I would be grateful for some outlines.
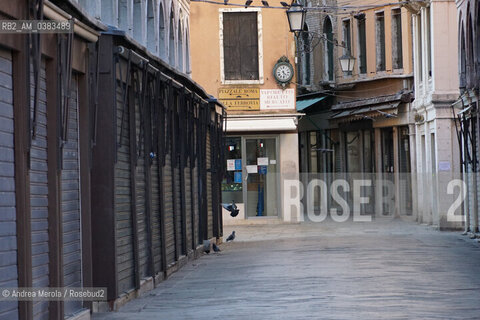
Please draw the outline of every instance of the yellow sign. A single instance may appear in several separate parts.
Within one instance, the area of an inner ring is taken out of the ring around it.
[[[243,88],[235,87],[233,88],[220,88],[218,94],[218,98],[220,102],[224,105],[230,110],[260,110],[260,90],[257,88]]]

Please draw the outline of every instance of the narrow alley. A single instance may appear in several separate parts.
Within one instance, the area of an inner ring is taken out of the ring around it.
[[[438,232],[427,226],[396,220],[377,220],[370,223],[349,222],[345,223],[326,222],[321,224],[308,223],[281,225],[224,227],[226,236],[234,229],[237,235],[235,241],[220,245],[222,252],[217,254],[211,253],[191,262],[185,267],[142,297],[128,303],[117,312],[94,314],[94,319],[101,320],[124,319],[480,319],[480,246],[478,242],[462,235],[458,232]]]

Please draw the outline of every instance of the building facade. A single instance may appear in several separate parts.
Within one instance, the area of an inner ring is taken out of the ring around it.
[[[226,156],[227,173],[222,188],[222,202],[227,203],[235,202],[240,210],[239,216],[233,218],[224,210],[224,223],[245,223],[287,221],[298,221],[297,212],[286,207],[284,181],[298,178],[298,156],[297,115],[295,109],[295,48],[293,34],[289,32],[288,21],[279,1],[269,1],[270,7],[263,6],[259,0],[248,6],[239,1],[231,1],[224,5],[196,2],[191,4],[192,74],[193,79],[205,87],[207,91],[217,94],[220,101],[226,106],[227,114],[226,129],[227,133]],[[276,80],[274,71],[279,70]]]
[[[328,173],[321,178],[329,181],[340,177],[350,179],[370,179],[372,184],[369,193],[369,203],[361,210],[380,216],[384,215],[395,216],[404,215],[412,217],[413,213],[412,182],[412,147],[414,143],[409,125],[413,118],[411,103],[413,99],[413,70],[411,13],[402,6],[357,1],[355,5],[372,7],[353,12],[337,14],[335,19],[329,18],[328,7],[325,13],[317,13],[317,19],[321,21],[328,19],[335,22],[333,35],[329,35],[330,29],[324,27],[323,37],[328,46],[318,50],[324,50],[325,61],[316,69],[326,77],[320,84],[315,100],[307,95],[297,97],[297,106],[301,105],[306,115],[299,124],[301,132],[301,160],[303,172],[308,172],[313,177],[318,177],[318,173]],[[352,73],[342,71],[338,58],[343,55],[350,55],[356,59]],[[385,198],[394,199],[394,204],[385,204]],[[328,72],[333,65],[333,75]],[[330,52],[328,44],[335,48]],[[304,104],[299,102],[311,100]]]
[[[478,211],[480,198],[479,193],[480,189],[478,175],[479,143],[479,121],[478,117],[479,99],[479,41],[479,10],[480,8],[477,1],[456,1],[458,12],[457,18],[458,28],[458,60],[460,97],[452,106],[454,112],[457,118],[457,123],[461,148],[460,159],[462,166],[461,170],[466,187],[466,192],[464,205],[465,225],[465,233],[469,233],[473,237],[478,236],[479,228],[479,216]]]
[[[456,7],[453,1],[431,1],[420,5],[410,4],[405,7],[413,14],[414,86],[415,99],[412,105],[414,116],[414,123],[411,127],[411,136],[415,141],[415,156],[412,160],[416,173],[413,193],[415,197],[415,210],[418,222],[432,224],[442,229],[457,229],[462,227],[462,221],[455,221],[447,217],[447,212],[455,199],[453,195],[447,195],[441,191],[446,190],[450,181],[460,178],[461,167],[459,153],[459,146],[455,123],[455,116],[451,108],[451,104],[458,99],[458,65],[450,62],[457,57],[457,46]]]
[[[221,241],[223,231],[220,201],[220,186],[223,174],[223,108],[189,77],[186,57],[188,36],[173,36],[173,45],[155,40],[156,51],[148,49],[149,40],[142,45],[134,26],[140,22],[130,10],[129,20],[136,20],[130,32],[102,22],[102,15],[96,17],[88,13],[93,3],[105,5],[111,1],[1,1],[0,12],[2,20],[54,20],[73,23],[70,33],[0,33],[0,40],[0,244],[0,285],[4,288],[29,287],[107,287],[106,301],[0,301],[0,319],[90,319],[92,311],[115,309],[144,292],[152,289],[191,259],[203,253],[203,241]],[[147,1],[118,1],[129,8],[142,8],[143,26],[148,26]],[[181,5],[175,2],[168,5],[175,28],[188,20],[177,22]],[[159,57],[163,45],[175,53],[166,59]],[[154,2],[154,10],[159,10],[160,2]]]

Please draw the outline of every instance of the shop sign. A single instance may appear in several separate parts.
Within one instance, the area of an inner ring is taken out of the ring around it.
[[[260,110],[260,91],[258,88],[240,87],[229,87],[227,88],[219,88],[218,94],[218,98],[221,103],[229,110]]]

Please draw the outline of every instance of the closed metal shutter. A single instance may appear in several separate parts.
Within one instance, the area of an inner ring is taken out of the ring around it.
[[[157,273],[162,269],[161,262],[161,247],[162,249],[161,237],[160,210],[160,203],[159,172],[159,166],[158,157],[155,157],[152,162],[151,171],[151,183],[152,193],[151,205],[152,225],[152,229],[153,233],[152,238],[153,254],[154,266]]]
[[[185,192],[185,199],[186,221],[186,246],[187,250],[192,247],[192,220],[192,204],[191,189],[192,191],[191,184],[190,167],[189,165],[184,168]]]
[[[63,261],[64,283],[64,287],[82,287],[82,281],[81,277],[82,271],[81,241],[80,188],[79,151],[78,100],[78,83],[74,76],[72,79],[70,98],[68,108],[68,113],[67,140],[63,146],[62,155],[62,162],[63,166],[61,174],[61,206],[63,230]],[[82,305],[81,301],[66,301],[64,304],[64,312],[66,316],[71,315],[77,311],[82,309]]]
[[[0,182],[0,280],[0,287],[18,287],[18,282],[16,224],[15,178],[14,177],[14,118],[13,101],[12,62],[11,53],[6,51],[0,50]],[[0,319],[18,319],[18,301],[0,303]]]
[[[148,233],[146,229],[146,217],[145,212],[146,202],[145,191],[146,193],[145,180],[145,161],[144,157],[145,149],[145,132],[142,119],[144,110],[140,110],[139,100],[136,98],[135,113],[137,153],[138,160],[137,161],[137,165],[135,169],[135,186],[137,225],[137,230],[139,257],[140,278],[145,278],[148,274],[148,247],[147,243],[148,239]]]
[[[183,223],[181,197],[180,175],[180,171],[179,167],[175,167],[174,170],[175,197],[174,202],[175,200],[175,210],[174,215],[175,219],[175,223],[176,249],[179,254],[184,254],[183,249],[182,251],[183,245],[183,240],[182,227]]]
[[[172,154],[168,153],[165,158],[165,165],[163,169],[164,187],[164,200],[165,228],[166,250],[167,266],[175,261],[175,247],[173,213],[173,204],[172,181],[171,159],[171,155]]]
[[[130,158],[130,136],[128,107],[125,108],[125,115],[123,108],[122,88],[117,84],[117,110],[116,114],[117,124],[117,143],[120,143],[117,153],[117,162],[115,168],[115,197],[116,245],[116,256],[118,291],[119,294],[135,287],[134,278],[134,273],[135,269],[134,264],[133,231],[132,223],[131,204],[132,195],[131,188],[131,178],[130,173],[131,169]],[[124,122],[122,128],[122,116]]]
[[[30,175],[30,188],[31,222],[32,260],[32,287],[47,287],[49,284],[49,256],[48,213],[48,181],[47,174],[48,170],[47,155],[47,118],[45,65],[42,60],[40,74],[40,83],[39,98],[37,108],[37,118],[36,135],[32,142],[30,157],[31,166]],[[37,301],[33,303],[33,319],[44,319],[48,318],[48,301]],[[31,72],[30,76],[31,80],[31,115],[33,115],[34,84],[33,67],[31,67]]]
[[[210,129],[207,128],[206,151],[206,157],[207,179],[207,210],[208,232],[208,237],[209,239],[213,237],[213,207],[212,203],[213,199],[212,184],[212,176],[211,169],[212,171],[211,150],[211,134]]]

